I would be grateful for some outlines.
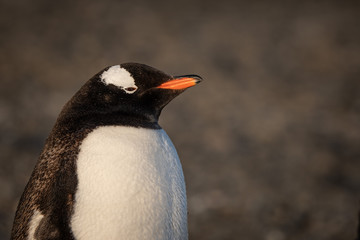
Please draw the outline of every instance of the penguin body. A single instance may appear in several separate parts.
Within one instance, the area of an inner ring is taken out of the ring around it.
[[[12,230],[12,239],[183,239],[187,239],[187,213],[185,184],[181,165],[176,150],[165,132],[158,124],[158,118],[164,106],[187,88],[196,84],[202,79],[195,75],[173,77],[143,64],[127,63],[106,68],[88,81],[64,107],[47,141],[19,203]]]
[[[159,130],[117,126],[99,127],[89,134],[80,147],[79,156],[77,162],[78,186],[75,197],[74,211],[71,221],[71,228],[76,239],[146,239],[149,235],[156,239],[181,239],[181,236],[187,235],[187,217],[185,184],[180,162],[174,147],[164,130]]]

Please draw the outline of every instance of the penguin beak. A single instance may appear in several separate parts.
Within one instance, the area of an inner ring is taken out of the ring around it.
[[[194,86],[203,80],[202,79],[200,76],[196,75],[185,75],[181,76],[177,76],[170,80],[164,83],[163,83],[159,86],[156,88],[165,89],[180,90],[188,88]]]

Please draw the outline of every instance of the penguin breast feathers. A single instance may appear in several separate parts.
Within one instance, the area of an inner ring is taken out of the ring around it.
[[[71,225],[75,237],[80,236],[84,239],[92,239],[92,236],[97,236],[97,239],[114,239],[118,238],[137,239],[144,239],[150,235],[157,239],[178,239],[187,234],[187,215],[185,185],[181,165],[175,149],[164,130],[158,130],[116,126],[97,128],[85,139],[81,146],[77,162],[78,180],[78,186]]]

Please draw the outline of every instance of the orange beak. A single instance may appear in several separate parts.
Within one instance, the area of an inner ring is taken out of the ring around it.
[[[199,83],[202,79],[200,76],[194,75],[184,75],[186,76],[181,76],[175,77],[175,78],[164,83],[157,87],[158,88],[165,89],[180,90],[188,88],[193,86]]]

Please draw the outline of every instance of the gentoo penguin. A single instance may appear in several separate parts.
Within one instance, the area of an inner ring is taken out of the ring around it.
[[[87,81],[63,108],[51,132],[18,205],[12,231],[12,239],[48,239],[104,240],[119,239],[168,239],[187,239],[187,207],[185,186],[182,168],[176,151],[170,139],[158,123],[158,118],[164,106],[186,89],[197,84],[202,79],[196,75],[188,75],[173,77],[146,65],[135,63],[127,63],[106,68]]]

